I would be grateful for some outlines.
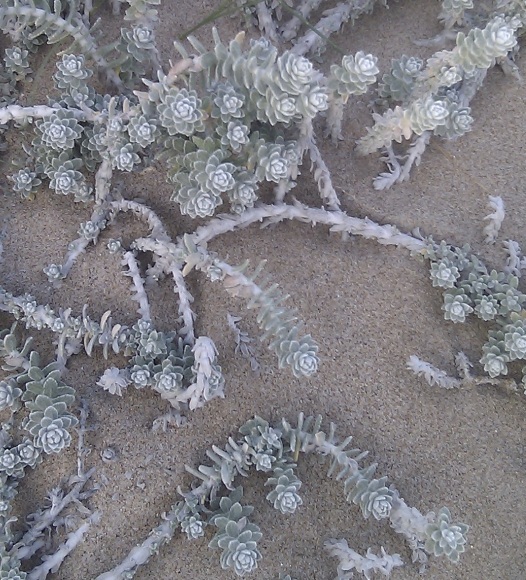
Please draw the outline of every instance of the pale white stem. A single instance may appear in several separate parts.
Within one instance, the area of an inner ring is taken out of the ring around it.
[[[485,239],[485,243],[490,244],[495,243],[497,237],[505,217],[505,206],[503,200],[500,196],[489,196],[488,206],[495,211],[485,217],[484,220],[488,220],[489,223],[484,227],[483,231],[486,237]]]
[[[330,226],[332,231],[345,231],[351,234],[375,239],[382,245],[396,245],[412,251],[422,251],[426,246],[426,242],[411,235],[402,233],[393,225],[380,225],[367,218],[359,218],[350,216],[342,211],[329,211],[322,209],[307,207],[296,201],[294,205],[284,204],[279,206],[267,205],[261,205],[247,210],[239,216],[225,215],[211,220],[204,226],[199,227],[192,236],[194,243],[201,245],[208,242],[218,235],[237,229],[244,228],[253,223],[265,220],[269,223],[273,223],[288,219],[294,219],[315,225],[319,223]]]
[[[330,172],[322,157],[320,152],[315,142],[314,138],[312,138],[309,143],[308,149],[311,161],[311,172],[314,167],[314,178],[316,181],[320,195],[327,208],[333,210],[338,210],[340,206],[340,201],[336,192],[333,186]]]
[[[147,224],[151,231],[150,234],[153,238],[159,239],[168,240],[169,236],[162,222],[155,212],[150,208],[138,202],[124,199],[112,201],[108,205],[114,212],[132,212],[134,215]]]
[[[419,136],[418,136],[408,150],[408,154],[399,176],[397,182],[407,181],[409,179],[411,170],[414,165],[418,166],[421,162],[421,158],[430,140],[432,135],[431,131],[426,131]]]
[[[333,33],[338,31],[345,22],[349,19],[352,8],[352,3],[340,3],[335,8],[324,11],[323,16],[314,26],[317,31],[327,37]],[[309,30],[297,41],[291,50],[296,55],[302,56],[310,52],[315,53],[319,53],[323,48],[325,41],[322,37],[313,30]]]
[[[196,341],[192,350],[195,361],[193,367],[195,374],[195,379],[185,392],[178,397],[179,401],[188,403],[189,409],[193,410],[204,405],[209,399],[219,396],[224,398],[224,392],[222,386],[214,392],[211,391],[210,384],[214,372],[217,372],[218,368],[216,364],[217,354],[217,350],[214,343],[211,338],[204,336],[200,336]]]
[[[111,181],[113,173],[111,162],[108,157],[103,160],[98,169],[95,176],[95,200],[97,204],[102,204],[109,197]]]
[[[280,33],[283,40],[286,41],[292,40],[296,36],[299,29],[303,23],[302,19],[296,16],[292,16],[290,20],[281,28]],[[295,8],[297,12],[299,12],[304,19],[307,19],[311,12],[317,9],[322,4],[324,0],[304,0],[299,6]]]
[[[29,529],[18,543],[13,548],[12,554],[21,560],[27,559],[33,556],[36,550],[33,549],[33,545],[47,528],[50,528],[57,517],[69,504],[77,500],[81,491],[86,483],[91,477],[95,471],[94,467],[84,474],[67,495],[63,497],[60,501],[53,505],[38,518],[38,522]]]
[[[297,142],[297,147],[298,159],[302,160],[307,151],[311,161],[310,171],[314,171],[314,177],[317,183],[321,198],[329,209],[339,210],[340,202],[332,183],[330,172],[322,157],[320,152],[316,145],[315,140],[312,119],[304,119],[299,125],[300,136]]]
[[[111,570],[98,576],[95,580],[121,580],[124,578],[130,578],[134,575],[136,568],[147,563],[151,556],[156,553],[161,546],[169,542],[172,538],[177,530],[180,519],[185,514],[187,509],[186,504],[181,505],[175,504],[169,512],[162,515],[163,522],[151,531],[147,539],[141,544],[133,548],[123,562]],[[209,478],[203,478],[203,476],[191,468],[186,468],[190,473],[199,475],[204,482],[187,493],[183,493],[178,488],[178,492],[190,501],[194,498],[199,499],[203,504],[209,497],[214,497],[216,489],[221,483]]]
[[[169,270],[175,282],[174,292],[175,290],[179,296],[179,307],[178,311],[183,321],[183,327],[179,331],[183,338],[185,344],[194,345],[195,341],[195,333],[194,326],[195,314],[191,307],[191,303],[195,300],[188,290],[180,267],[175,265]]]
[[[274,189],[274,199],[276,205],[283,203],[285,196],[287,192],[289,183],[290,183],[288,179],[281,179],[278,184]]]
[[[69,273],[74,264],[80,255],[85,251],[87,247],[92,241],[87,239],[85,237],[81,236],[69,244],[67,253],[63,263],[61,266],[61,272],[63,277],[66,277]],[[102,229],[106,225],[106,220],[108,216],[108,206],[96,206],[96,207],[91,217],[91,221]],[[95,243],[96,239],[92,242]]]
[[[31,118],[46,118],[57,112],[57,108],[44,105],[39,105],[23,107],[23,106],[13,104],[0,108],[0,125],[9,123],[11,121],[22,121]],[[75,117],[79,121],[87,120],[87,116],[85,112],[77,109],[68,109]]]
[[[135,569],[139,566],[144,565],[157,550],[161,545],[166,543],[171,540],[177,527],[177,513],[171,513],[166,516],[162,524],[155,528],[144,542],[131,550],[126,558],[117,566],[111,570],[98,576],[95,580],[121,580],[126,577],[131,578],[134,574]]]
[[[42,564],[34,568],[27,576],[27,580],[44,580],[50,572],[55,573],[59,568],[65,559],[76,547],[82,540],[85,534],[93,523],[98,523],[101,516],[101,512],[94,512],[83,525],[80,526],[76,531],[69,534],[65,543],[61,545],[57,551],[51,555],[43,557],[44,561]]]
[[[150,307],[147,295],[144,286],[144,282],[141,276],[135,255],[130,251],[128,251],[123,253],[123,264],[128,267],[129,271],[126,275],[131,276],[133,284],[132,288],[135,289],[135,294],[132,295],[132,298],[139,303],[138,313],[140,314],[142,320],[147,321],[151,321]]]
[[[258,27],[269,40],[275,45],[279,45],[279,38],[277,32],[276,26],[274,22],[269,8],[263,0],[256,5],[256,14],[258,22]]]
[[[326,128],[324,132],[324,137],[330,137],[333,144],[336,145],[339,140],[343,140],[342,127],[344,107],[344,102],[342,97],[331,97],[329,100],[329,107],[326,114]]]

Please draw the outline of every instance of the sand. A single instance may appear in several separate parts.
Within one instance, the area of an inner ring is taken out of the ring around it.
[[[461,349],[476,363],[480,358],[488,327],[475,321],[456,326],[442,318],[440,290],[432,288],[426,265],[403,250],[356,238],[344,243],[325,228],[285,222],[270,231],[254,227],[218,238],[210,247],[231,262],[268,260],[266,271],[278,282],[320,345],[321,369],[313,379],[298,380],[287,370],[280,371],[265,344],[253,342],[263,371],[257,377],[246,360],[234,355],[234,341],[226,326],[226,312],[243,316],[242,327],[253,337],[259,336],[253,313],[198,274],[188,277],[197,315],[197,330],[216,341],[226,379],[226,396],[188,415],[188,425],[162,433],[151,433],[151,421],[169,409],[155,393],[130,390],[121,398],[110,395],[94,383],[107,366],[101,355],[73,357],[65,379],[90,407],[86,467],[96,466],[95,482],[106,482],[87,504],[102,512],[102,518],[55,576],[63,580],[88,580],[116,565],[134,545],[142,541],[177,498],[176,486],[190,484],[183,465],[199,465],[211,444],[221,444],[255,413],[270,420],[320,413],[337,424],[342,437],[352,433],[356,447],[371,451],[367,461],[378,463],[378,475],[386,475],[409,504],[425,513],[448,506],[455,520],[469,524],[468,550],[456,566],[443,559],[431,559],[428,579],[526,579],[524,564],[526,515],[525,480],[526,406],[522,397],[487,387],[446,392],[429,386],[405,368],[412,353],[453,374],[455,355]],[[358,159],[353,146],[371,120],[366,100],[357,100],[345,111],[344,141],[337,147],[320,140],[320,146],[346,211],[409,231],[418,226],[422,232],[455,244],[468,243],[491,267],[502,268],[506,256],[500,242],[510,238],[524,244],[525,211],[523,177],[526,173],[524,87],[495,68],[473,102],[474,130],[454,143],[433,140],[410,181],[385,192],[374,191],[371,180],[383,167],[378,154]],[[88,219],[91,208],[42,189],[33,203],[2,195],[0,210],[7,218],[4,259],[0,271],[2,285],[13,293],[30,292],[39,302],[80,311],[86,302],[95,318],[111,308],[115,319],[128,325],[136,319],[136,304],[130,300],[129,279],[122,275],[119,260],[104,249],[107,238],[122,236],[126,243],[147,231],[130,217],[121,217],[96,247],[90,246],[60,290],[51,288],[41,270],[50,263],[59,262],[82,221]],[[264,557],[253,578],[276,579],[281,571],[298,579],[334,579],[336,563],[322,548],[326,538],[345,538],[356,551],[385,548],[410,563],[410,550],[386,524],[363,520],[358,507],[346,505],[340,484],[325,477],[325,467],[317,457],[306,457],[298,466],[304,504],[294,516],[280,516],[265,499],[264,478],[256,475],[243,482],[247,501],[255,506],[254,520],[265,534],[259,546]],[[362,49],[377,54],[382,72],[393,58],[407,53],[427,57],[431,50],[415,47],[410,41],[439,33],[438,2],[402,0],[361,19],[334,39],[347,53]],[[192,543],[180,534],[135,575],[137,579],[234,579],[233,572],[220,570],[218,551],[206,549],[210,536]],[[126,198],[141,198],[158,212],[174,237],[195,227],[191,220],[180,218],[162,173],[120,175],[116,178]],[[48,490],[77,470],[74,445],[66,453],[50,458],[22,481],[16,507],[24,515],[40,506]],[[182,0],[162,3],[158,33],[163,60],[176,57],[170,41],[214,7],[215,2]],[[159,330],[173,329],[178,301],[168,280],[150,293],[154,319]],[[508,211],[496,246],[483,244],[488,195],[502,195]],[[45,102],[54,58],[49,59],[25,95],[27,103]],[[315,185],[305,169],[294,194],[305,203],[320,205]],[[238,18],[217,23],[226,40],[242,27]],[[35,333],[43,357],[53,356],[48,333]],[[418,570],[411,565],[394,571],[393,579],[417,579]],[[116,461],[104,463],[99,454],[109,445],[117,451]],[[103,11],[106,30],[116,30],[120,21]],[[333,50],[326,51],[322,68],[339,58]],[[210,27],[196,33],[206,43],[210,43]],[[10,325],[8,317],[0,313],[1,328]],[[517,63],[526,76],[525,58]]]

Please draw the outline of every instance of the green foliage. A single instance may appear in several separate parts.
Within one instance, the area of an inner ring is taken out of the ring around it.
[[[426,550],[436,556],[444,554],[453,562],[457,562],[466,548],[466,533],[469,527],[464,524],[452,524],[450,520],[451,515],[448,509],[445,507],[439,511],[436,521],[428,525],[425,532],[427,537],[426,542]]]
[[[0,519],[6,539],[1,557],[0,578],[23,578],[9,529],[12,498],[26,467],[35,467],[45,454],[58,453],[70,445],[78,420],[72,411],[76,392],[60,378],[69,357],[82,350],[90,357],[99,347],[105,359],[113,352],[127,358],[123,368],[108,367],[96,385],[121,397],[129,386],[152,389],[173,406],[173,413],[195,409],[223,394],[225,382],[213,340],[195,334],[192,301],[184,277],[194,268],[223,285],[230,295],[245,299],[281,368],[289,367],[296,378],[310,377],[319,369],[318,348],[309,334],[302,336],[296,312],[284,306],[285,298],[275,284],[254,282],[261,268],[248,275],[246,264],[234,268],[205,247],[213,236],[266,219],[266,224],[294,218],[408,247],[421,248],[426,242],[339,211],[340,203],[315,140],[314,123],[325,113],[330,136],[341,136],[344,103],[372,88],[379,74],[376,57],[361,50],[330,66],[330,74],[322,74],[305,55],[310,51],[319,54],[331,33],[373,8],[374,0],[341,4],[323,13],[319,26],[312,26],[305,17],[320,4],[312,1],[297,11],[284,0],[223,2],[211,17],[218,17],[235,8],[256,19],[268,37],[246,42],[243,32],[225,44],[214,29],[211,50],[189,36],[194,53],[175,42],[181,58],[166,69],[160,64],[155,35],[158,0],[128,0],[119,36],[100,47],[96,27],[89,24],[90,1],[11,0],[0,7],[0,28],[14,43],[5,52],[0,76],[1,130],[12,122],[33,139],[24,147],[28,158],[10,178],[15,192],[28,200],[46,186],[77,201],[94,204],[94,211],[81,225],[62,263],[51,264],[43,270],[54,287],[65,279],[79,255],[124,211],[130,211],[150,228],[149,236],[134,240],[128,249],[121,240],[110,239],[108,248],[128,269],[140,318],[131,327],[114,322],[109,310],[95,321],[84,307],[81,315],[39,304],[31,295],[14,296],[0,286],[0,308],[30,329],[49,329],[57,336],[57,361],[43,367],[29,340],[19,345],[14,328],[0,332],[0,353],[9,376],[0,382],[0,409],[11,413],[10,425],[23,403],[28,415],[21,424],[31,437],[15,444],[5,435],[0,454]],[[248,520],[254,508],[242,504],[243,487],[235,487],[238,476],[247,477],[252,469],[266,474],[267,500],[282,514],[293,514],[303,503],[295,469],[301,453],[313,452],[329,460],[328,474],[342,483],[345,500],[359,507],[365,519],[386,520],[408,539],[415,561],[424,562],[426,553],[456,561],[465,549],[467,526],[452,523],[448,509],[425,515],[407,505],[386,477],[375,478],[376,465],[360,466],[366,453],[350,447],[351,438],[337,439],[334,425],[324,432],[321,418],[300,416],[294,425],[284,420],[273,426],[256,416],[222,447],[214,446],[206,452],[211,464],[187,469],[197,479],[143,546],[136,547],[125,570],[131,574],[180,528],[190,540],[203,537],[211,525],[217,529],[209,545],[221,550],[220,564],[242,576],[258,568],[260,528]],[[473,121],[469,104],[489,68],[498,61],[513,68],[508,59],[526,15],[520,2],[501,0],[497,14],[482,7],[477,15],[480,27],[458,33],[454,50],[436,52],[426,63],[415,57],[394,58],[379,87],[375,123],[357,145],[362,154],[386,147],[391,172],[380,177],[379,190],[407,178],[411,164],[417,164],[431,135],[454,140],[470,130]],[[430,260],[432,285],[442,290],[444,318],[460,324],[473,314],[492,326],[480,361],[492,379],[507,374],[510,363],[526,359],[525,296],[514,273],[490,271],[467,249],[429,242],[423,253]],[[112,179],[122,172],[148,171],[155,162],[163,162],[179,213],[195,219],[211,218],[228,205],[233,212],[173,241],[157,215],[142,203],[122,198]],[[24,107],[16,103],[19,90],[30,80],[30,56],[42,42],[64,44],[53,76],[56,91],[47,104]],[[159,332],[152,322],[138,252],[152,252],[153,262],[146,271],[147,283],[171,276],[178,296],[177,330]],[[331,553],[340,557],[339,574],[352,570],[389,572],[403,562],[397,554],[357,554],[343,541],[329,541]],[[283,204],[285,196],[294,188],[306,154],[310,159],[325,209]],[[447,31],[470,22],[465,13],[474,7],[470,0],[444,0],[440,17]],[[292,39],[302,24],[311,30],[290,49],[278,50],[276,39]],[[413,138],[404,168],[390,145]],[[257,205],[263,188],[274,187],[275,206]],[[91,69],[112,88],[106,94]],[[276,21],[291,13],[294,17],[278,29]],[[122,2],[112,1],[115,14]]]
[[[424,254],[430,261],[430,276],[434,286],[443,288],[444,303],[442,307],[445,319],[457,323],[464,323],[471,313],[484,321],[493,323],[493,327],[488,332],[488,341],[483,347],[483,355],[480,360],[491,379],[508,373],[508,363],[526,358],[526,333],[523,316],[526,297],[518,288],[519,278],[509,271],[505,272],[489,271],[482,261],[475,256],[467,245],[462,248],[442,244],[430,243]]]
[[[386,484],[387,478],[373,479],[376,464],[361,469],[357,463],[367,454],[356,449],[347,449],[352,437],[340,441],[336,436],[334,423],[327,432],[321,429],[322,417],[306,417],[301,413],[295,425],[284,419],[274,427],[257,415],[238,430],[242,437],[236,441],[230,437],[224,449],[214,445],[207,453],[214,465],[201,465],[196,469],[187,466],[188,471],[197,478],[188,492],[180,492],[185,498],[173,507],[171,517],[176,518],[189,540],[202,536],[207,526],[213,525],[218,529],[208,546],[223,549],[220,559],[223,568],[232,567],[238,576],[242,576],[256,568],[261,557],[256,543],[263,537],[259,527],[248,520],[254,508],[242,504],[243,488],[233,486],[236,475],[247,476],[250,468],[273,473],[264,484],[273,488],[266,497],[281,514],[293,514],[303,503],[297,492],[302,484],[293,471],[299,454],[312,452],[330,458],[329,476],[336,473],[336,479],[344,481],[344,493],[347,500],[358,505],[366,519],[372,515],[375,520],[390,519],[396,531],[406,536],[421,562],[425,555],[420,549],[437,556],[444,554],[453,561],[457,561],[460,554],[465,549],[467,526],[463,524],[451,524],[448,508],[443,508],[436,517],[432,512],[425,517],[415,508],[409,508],[401,498],[394,486]],[[399,555],[377,558],[368,552],[367,562],[353,552],[363,569],[380,569],[386,566],[403,565]],[[223,485],[230,493],[219,493]]]

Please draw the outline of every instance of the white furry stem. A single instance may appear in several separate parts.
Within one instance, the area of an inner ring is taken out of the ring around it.
[[[502,243],[507,254],[506,264],[504,271],[520,278],[522,275],[522,271],[526,266],[526,257],[523,256],[520,245],[515,241],[510,239]]]
[[[138,238],[133,242],[132,247],[141,251],[154,253],[157,258],[156,264],[165,274],[169,274],[173,268],[180,268],[181,262],[183,258],[182,254],[178,250],[178,246],[172,242],[159,240],[151,238]]]
[[[30,118],[32,119],[39,118],[46,118],[57,112],[57,108],[44,105],[40,105],[24,107],[14,104],[0,108],[0,125],[6,124],[13,120],[16,121],[24,121]],[[68,109],[68,112],[72,113],[78,121],[83,121],[87,120],[87,116],[85,112],[75,109]]]
[[[490,244],[495,243],[497,237],[503,222],[505,215],[505,208],[503,200],[500,196],[489,196],[488,206],[495,211],[484,218],[484,220],[488,220],[489,223],[484,227],[483,232],[485,235],[485,243]]]
[[[87,429],[86,425],[89,412],[86,401],[81,400],[80,404],[78,433],[77,448],[77,475],[79,479],[82,479],[86,473],[84,467],[84,459],[91,451],[91,449],[85,447],[85,437]]]
[[[147,224],[151,231],[149,235],[159,240],[171,240],[162,222],[155,212],[150,208],[139,202],[123,199],[111,201],[109,205],[111,210],[115,215],[119,212],[131,212],[139,219]],[[166,265],[159,262],[158,258],[155,258],[154,264],[147,269],[146,274],[146,286],[151,286],[155,282],[162,278],[167,271]]]
[[[108,158],[103,160],[98,169],[95,176],[95,201],[97,204],[101,204],[109,198],[111,181],[113,172],[110,159]]]
[[[95,467],[93,467],[81,477],[68,494],[58,501],[52,502],[52,506],[39,516],[35,524],[28,530],[17,544],[13,548],[12,555],[21,560],[31,558],[36,551],[33,546],[42,535],[46,529],[50,528],[57,517],[70,503],[77,501],[84,486],[91,477],[95,471]]]
[[[145,205],[131,200],[122,199],[110,202],[109,207],[116,212],[131,212],[142,221],[146,223],[151,230],[150,235],[157,239],[169,240],[169,236],[161,220],[153,210]]]
[[[467,107],[477,92],[481,87],[488,73],[488,69],[477,69],[471,76],[464,78],[458,91],[459,101],[459,105],[463,107]]]
[[[329,107],[326,114],[326,127],[324,133],[324,137],[329,137],[334,145],[337,145],[339,140],[343,140],[342,127],[344,108],[344,99],[340,96],[336,97],[332,96],[329,100]]]
[[[131,579],[135,574],[138,567],[147,563],[151,556],[156,553],[161,546],[169,542],[172,538],[178,526],[178,512],[184,509],[184,507],[177,510],[173,510],[168,514],[163,516],[164,520],[162,524],[153,529],[147,539],[141,544],[133,548],[123,562],[111,570],[98,576],[95,580],[123,580],[124,578]]]
[[[203,336],[198,337],[192,350],[195,360],[193,367],[195,374],[195,379],[184,394],[184,398],[188,401],[189,409],[192,410],[201,407],[208,401],[216,397],[224,397],[224,389],[223,391],[224,380],[222,380],[221,371],[216,361],[217,357],[217,350],[213,341],[209,337]]]
[[[411,235],[402,233],[393,225],[380,225],[370,219],[353,217],[342,211],[328,211],[316,208],[309,208],[296,201],[293,205],[284,204],[279,206],[267,205],[262,205],[246,210],[243,214],[234,216],[229,214],[223,215],[211,220],[204,226],[199,227],[191,237],[196,245],[201,245],[221,234],[246,227],[255,222],[266,220],[265,225],[288,219],[294,219],[315,225],[319,223],[331,226],[330,231],[343,231],[352,234],[374,239],[382,245],[396,245],[412,251],[423,251],[426,247],[426,242]]]
[[[310,170],[313,171],[314,166],[314,177],[317,183],[319,192],[322,199],[328,209],[338,210],[340,206],[340,201],[332,184],[330,172],[321,155],[315,141],[312,119],[306,117],[299,126],[300,135],[297,144],[298,159],[303,159],[305,153],[308,152],[311,162]]]
[[[65,559],[76,547],[82,540],[85,534],[93,523],[98,523],[101,516],[101,512],[94,512],[85,523],[80,526],[76,531],[69,533],[66,541],[54,554],[44,557],[44,562],[40,565],[34,568],[27,576],[27,580],[44,580],[50,572],[56,572]]]
[[[95,244],[100,233],[107,225],[108,211],[108,206],[96,206],[90,220],[99,230],[97,236],[93,239],[88,239],[83,236],[79,237],[68,245],[68,251],[61,266],[61,275],[63,279],[68,275],[71,269],[78,258],[86,249],[89,244],[93,242]]]
[[[337,557],[339,561],[337,569],[338,574],[338,578],[348,578],[352,577],[352,569],[364,574],[366,578],[370,578],[372,572],[379,572],[388,577],[394,568],[405,565],[404,564],[399,554],[388,554],[382,546],[380,549],[382,555],[375,555],[369,547],[365,556],[361,556],[360,554],[349,547],[346,540],[340,540],[330,539],[323,544],[331,555]],[[346,572],[351,574],[343,574]]]
[[[135,294],[132,294],[132,299],[139,303],[139,307],[137,311],[141,317],[142,320],[149,322],[151,321],[150,307],[147,295],[144,286],[144,282],[141,276],[136,258],[133,252],[127,251],[123,253],[122,264],[128,267],[129,272],[124,274],[131,277],[133,284],[131,288],[135,290]]]
[[[353,21],[365,13],[371,12],[375,3],[379,0],[348,0],[348,1],[340,3],[335,7],[324,11],[321,19],[312,27],[326,37],[328,37],[335,32],[339,31],[343,24],[349,20]],[[292,50],[295,54],[304,55],[310,52],[318,54],[324,50],[325,40],[311,29],[297,41]],[[381,0],[382,4],[387,5],[387,0]]]
[[[406,538],[413,552],[412,559],[413,562],[418,562],[423,566],[429,558],[424,550],[424,544],[426,536],[426,528],[429,523],[435,519],[435,514],[432,512],[424,516],[417,508],[408,506],[404,500],[400,497],[398,492],[395,492],[389,517],[393,530]]]
[[[418,166],[421,162],[421,158],[430,140],[432,135],[431,131],[426,131],[416,138],[409,148],[405,162],[403,165],[402,170],[396,182],[403,182],[409,180],[411,170],[414,165]]]
[[[279,30],[283,41],[289,41],[295,38],[299,29],[303,23],[303,19],[307,19],[311,12],[317,9],[325,0],[303,0],[301,4],[295,8],[302,18],[294,16]]]
[[[193,346],[195,342],[195,330],[194,328],[195,314],[191,307],[194,299],[190,292],[188,291],[180,266],[171,266],[170,271],[175,283],[174,291],[178,292],[179,300],[179,307],[178,312],[182,319],[184,326],[177,332],[182,336],[184,343]]]
[[[414,165],[418,166],[432,135],[432,131],[426,131],[417,137],[408,149],[407,153],[404,157],[405,161],[403,165],[400,164],[399,159],[395,154],[392,145],[385,146],[386,153],[382,158],[388,167],[388,171],[380,173],[377,177],[373,179],[373,187],[377,190],[383,190],[388,189],[396,183],[407,181],[409,179],[411,170]]]
[[[287,179],[281,179],[278,184],[274,189],[274,201],[276,205],[283,203],[286,194],[289,188],[290,181]]]
[[[418,376],[423,376],[427,383],[431,386],[437,385],[445,389],[459,388],[461,384],[459,380],[449,376],[448,374],[427,362],[420,359],[415,355],[411,355],[407,363],[407,367]]]
[[[333,186],[330,172],[322,157],[313,136],[308,145],[308,150],[311,161],[311,172],[314,167],[314,178],[316,181],[321,198],[328,209],[333,210],[338,210],[340,206],[340,201]]]
[[[256,14],[259,28],[263,33],[273,44],[278,45],[280,44],[276,26],[273,20],[271,12],[265,1],[259,1],[256,6]]]
[[[243,331],[237,324],[241,321],[241,317],[233,316],[227,313],[227,324],[234,334],[236,344],[235,353],[239,353],[250,361],[251,371],[258,373],[261,367],[255,355],[254,349],[250,345],[253,339],[250,338],[247,332]]]
[[[182,257],[176,245],[168,241],[150,238],[140,238],[134,241],[133,246],[141,251],[151,251],[155,256],[156,262],[154,268],[150,269],[150,277],[152,270],[155,270],[156,279],[161,273],[172,275],[175,283],[174,291],[177,291],[179,298],[179,307],[178,311],[182,318],[184,326],[179,331],[185,344],[193,345],[195,342],[195,331],[194,326],[195,314],[191,308],[191,304],[194,299],[188,290],[181,271],[182,261]]]
[[[338,31],[344,23],[348,21],[353,7],[351,2],[339,3],[335,8],[324,11],[323,17],[313,26],[318,32],[327,37],[333,33]],[[303,56],[310,52],[317,54],[324,50],[325,40],[313,30],[310,30],[297,41],[291,50],[294,54]]]
[[[394,152],[392,145],[385,146],[385,153],[381,158],[387,165],[387,172],[381,172],[378,176],[373,179],[373,185],[374,189],[379,190],[389,189],[392,185],[398,181],[402,169],[397,157]]]

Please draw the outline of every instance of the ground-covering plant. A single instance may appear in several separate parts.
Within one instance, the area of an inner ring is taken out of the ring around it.
[[[289,368],[295,377],[311,377],[319,369],[318,345],[303,329],[276,284],[258,281],[262,265],[250,271],[248,263],[233,265],[206,247],[214,237],[260,222],[267,225],[293,219],[403,247],[431,261],[431,284],[444,290],[445,319],[462,323],[472,311],[484,321],[495,321],[481,360],[491,381],[508,372],[507,363],[526,358],[526,331],[522,317],[525,297],[517,287],[522,264],[519,248],[510,240],[508,272],[489,271],[472,252],[343,212],[328,169],[316,144],[314,121],[325,114],[325,135],[336,141],[341,137],[343,112],[351,97],[376,88],[374,122],[357,144],[362,155],[384,150],[389,170],[374,180],[378,190],[407,179],[412,165],[418,164],[430,138],[457,139],[474,123],[468,106],[492,65],[516,74],[513,58],[526,15],[523,1],[500,0],[482,8],[469,1],[443,1],[440,16],[445,30],[438,42],[454,37],[455,49],[438,51],[426,61],[402,55],[381,78],[376,57],[363,51],[344,56],[323,74],[306,55],[320,55],[331,34],[374,7],[375,2],[344,2],[328,9],[314,26],[305,21],[322,2],[304,2],[294,8],[280,1],[242,2],[237,6],[265,32],[265,36],[248,41],[243,32],[225,43],[214,30],[211,49],[194,38],[174,43],[180,57],[166,67],[160,61],[155,39],[158,0],[111,1],[115,13],[125,8],[120,38],[103,45],[91,20],[93,8],[89,1],[7,0],[0,3],[0,28],[9,40],[0,77],[2,92],[0,127],[25,137],[25,161],[10,177],[13,191],[29,200],[50,190],[93,207],[90,219],[79,225],[78,238],[69,243],[62,263],[48,265],[44,271],[51,285],[61,285],[81,255],[127,211],[149,226],[150,233],[125,246],[121,240],[109,239],[107,250],[119,255],[130,279],[139,317],[131,327],[115,321],[109,311],[95,321],[86,308],[76,317],[68,307],[56,311],[27,294],[14,295],[0,285],[0,308],[16,321],[0,333],[0,352],[6,374],[0,384],[0,407],[11,415],[3,425],[1,476],[2,556],[0,578],[42,578],[56,568],[100,515],[85,508],[86,518],[54,555],[47,555],[26,576],[21,563],[45,546],[41,537],[66,507],[90,496],[84,487],[92,472],[83,468],[86,413],[74,414],[75,390],[63,380],[69,358],[80,352],[124,355],[126,367],[109,366],[97,383],[113,395],[124,395],[128,387],[154,389],[172,408],[160,423],[165,424],[225,394],[225,379],[212,338],[196,334],[193,301],[184,277],[195,269],[255,310],[262,338],[277,357],[279,368]],[[300,417],[296,426],[284,421],[273,426],[257,416],[240,428],[240,438],[208,452],[212,465],[189,470],[198,481],[174,506],[163,523],[120,566],[99,578],[128,578],[180,528],[192,539],[204,535],[206,525],[218,528],[209,546],[222,549],[221,565],[242,575],[254,570],[261,556],[256,544],[262,533],[248,518],[252,508],[242,505],[242,488],[233,486],[236,475],[247,476],[250,466],[269,474],[267,499],[282,513],[292,513],[301,505],[300,482],[294,471],[301,451],[330,456],[329,474],[344,482],[346,500],[359,506],[365,518],[389,519],[393,528],[407,538],[415,562],[424,564],[428,555],[445,555],[455,563],[465,548],[467,525],[452,523],[448,508],[425,515],[405,504],[397,490],[374,476],[374,466],[360,468],[363,452],[347,449],[351,439],[337,440],[332,423],[328,433],[321,430],[321,419]],[[12,500],[26,469],[71,445],[74,428],[78,427],[79,472],[70,482],[72,489],[36,516],[24,536],[13,530]],[[173,191],[174,212],[201,220],[195,229],[172,240],[158,215],[142,201],[124,198],[114,183],[114,175],[162,165]],[[26,106],[18,101],[19,92],[31,76],[30,55],[42,45],[61,43],[54,76],[55,90],[48,103]],[[399,554],[358,554],[343,540],[332,540],[326,547],[339,559],[338,578],[350,577],[351,571],[388,573],[403,562]],[[170,333],[156,330],[148,301],[147,286],[167,277],[173,279],[179,317]],[[21,327],[55,333],[57,359],[44,365],[29,339],[21,339]],[[300,170],[307,174],[308,163],[321,197],[321,207],[309,207],[292,196]],[[446,387],[461,383],[415,357],[409,367]],[[240,350],[249,356],[248,341],[232,320]],[[472,380],[466,356],[458,358],[462,380]],[[153,262],[143,271],[138,255],[146,254]],[[394,150],[393,143],[410,142],[405,154]],[[260,201],[271,187],[274,199],[271,204]],[[19,440],[8,432],[15,427],[26,432]],[[276,46],[294,39],[305,30],[290,49]]]

